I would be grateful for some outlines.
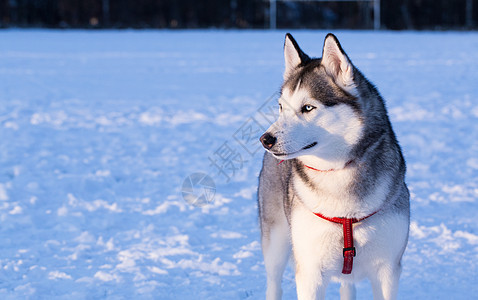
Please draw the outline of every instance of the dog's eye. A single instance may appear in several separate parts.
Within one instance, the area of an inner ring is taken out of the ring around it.
[[[282,106],[283,105],[279,104],[279,112],[283,111],[282,110]]]
[[[314,108],[315,110],[315,107],[311,105],[304,105],[301,110],[302,113],[307,113],[313,110]]]

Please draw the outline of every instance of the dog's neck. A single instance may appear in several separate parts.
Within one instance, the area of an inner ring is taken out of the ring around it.
[[[362,184],[356,181],[364,179],[356,174],[361,172],[358,170],[363,167],[362,162],[358,159],[339,162],[327,169],[328,166],[322,166],[316,169],[316,165],[312,165],[314,169],[321,170],[320,172],[307,167],[310,162],[302,160],[298,158],[294,166],[296,170],[294,178],[294,189],[298,197],[305,206],[314,213],[319,213],[331,217],[360,218],[377,210],[381,207],[386,199],[385,196],[389,188],[389,180],[382,180],[381,184],[371,187],[366,193],[362,194],[357,190]]]

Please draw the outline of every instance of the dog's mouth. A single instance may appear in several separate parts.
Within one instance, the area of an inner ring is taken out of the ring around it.
[[[316,142],[314,142],[304,147],[298,151],[297,151],[290,153],[278,153],[272,152],[273,155],[278,157],[283,156],[289,156],[300,152],[300,151],[309,149],[317,145],[318,143]]]
[[[302,150],[310,149],[311,148],[317,145],[317,142],[314,142],[302,148]]]

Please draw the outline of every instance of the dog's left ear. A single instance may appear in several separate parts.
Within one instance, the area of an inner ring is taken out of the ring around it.
[[[354,69],[352,64],[345,52],[343,50],[337,38],[333,34],[329,33],[325,38],[321,63],[324,67],[327,73],[334,81],[338,86],[350,94],[354,96],[358,95],[357,87],[354,81]]]
[[[285,68],[284,75],[284,80],[286,80],[295,69],[301,64],[306,62],[311,59],[302,51],[297,43],[290,33],[287,33],[285,38],[284,47]]]

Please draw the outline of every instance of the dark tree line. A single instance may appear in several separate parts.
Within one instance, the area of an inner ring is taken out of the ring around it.
[[[226,28],[267,28],[269,24],[269,0],[137,0],[133,1],[123,0],[0,0],[0,27],[37,27],[60,28]],[[463,29],[478,28],[478,0],[381,0],[381,28],[394,29]],[[361,29],[373,27],[373,11],[371,2],[349,2],[277,1],[277,26],[291,28],[351,28]]]

